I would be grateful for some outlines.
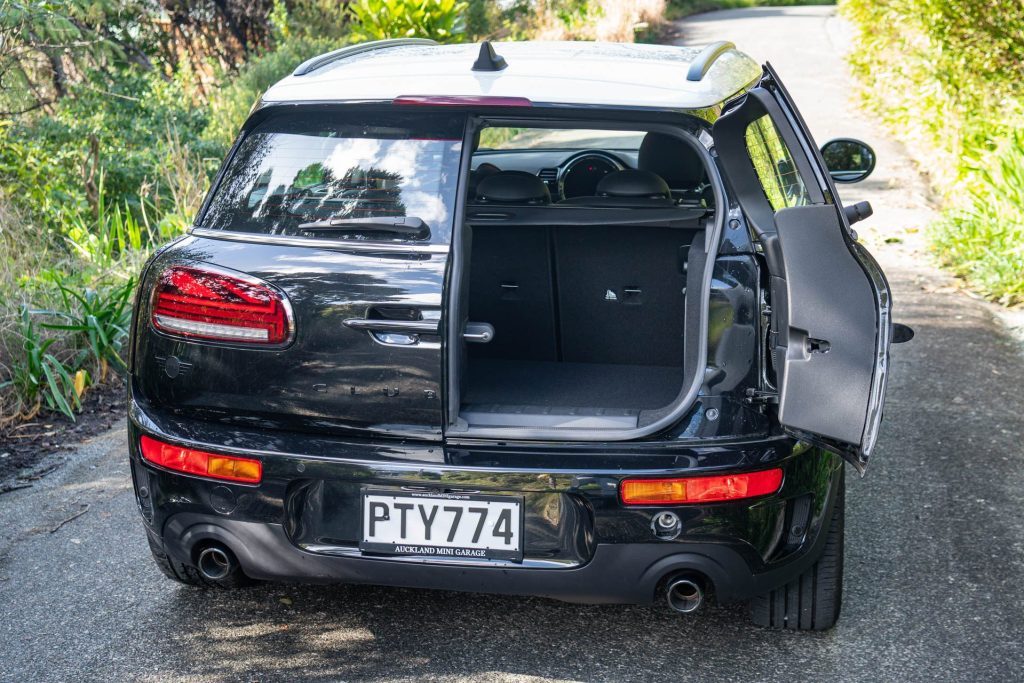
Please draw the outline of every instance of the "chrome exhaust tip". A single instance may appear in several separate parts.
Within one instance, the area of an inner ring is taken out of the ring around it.
[[[229,576],[237,567],[234,557],[224,548],[218,545],[211,545],[204,548],[199,554],[197,560],[197,567],[204,578],[211,581],[219,581]]]
[[[680,613],[693,613],[702,606],[704,599],[704,591],[699,582],[689,578],[679,578],[671,581],[667,586],[666,597],[669,607],[673,610]]]

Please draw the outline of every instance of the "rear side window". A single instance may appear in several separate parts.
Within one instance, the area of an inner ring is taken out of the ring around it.
[[[792,156],[770,118],[766,115],[751,122],[746,129],[746,144],[748,153],[756,171],[767,199],[775,212],[783,208],[809,204],[810,200],[806,187],[797,169]]]
[[[438,243],[448,243],[451,234],[464,126],[464,116],[418,112],[414,115],[386,112],[304,111],[300,109],[272,117],[249,130],[234,154],[199,224],[207,228],[262,234],[390,241],[408,239],[409,235],[373,228],[390,222],[424,224],[426,230],[416,238]]]

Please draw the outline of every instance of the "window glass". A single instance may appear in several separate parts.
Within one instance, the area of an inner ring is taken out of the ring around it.
[[[747,150],[761,183],[764,192],[773,209],[777,211],[783,208],[809,204],[810,200],[803,180],[799,174],[790,152],[785,145],[771,119],[766,115],[750,123],[746,131],[746,142]]]
[[[351,231],[323,229],[322,224],[345,219],[419,218],[428,226],[432,242],[447,242],[451,236],[464,117],[419,113],[415,116],[382,113],[355,115],[349,113],[303,112],[299,110],[263,122],[246,135],[228,166],[201,222],[201,227],[277,235],[315,236],[342,239],[409,239],[399,234],[360,227]]]
[[[644,132],[600,129],[558,129],[503,127],[488,127],[481,130],[479,149],[490,150],[567,149],[565,150],[595,149],[638,150],[644,136]]]

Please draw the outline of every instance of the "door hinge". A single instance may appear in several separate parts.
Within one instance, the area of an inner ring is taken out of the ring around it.
[[[748,388],[745,393],[745,402],[752,405],[773,404],[777,404],[779,400],[778,393],[774,392],[758,390],[752,388]]]

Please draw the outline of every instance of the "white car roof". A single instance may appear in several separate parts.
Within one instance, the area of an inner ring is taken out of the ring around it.
[[[762,69],[749,56],[728,45],[719,45],[720,54],[700,80],[687,80],[690,64],[699,59],[702,47],[584,42],[493,42],[494,51],[506,60],[508,68],[498,71],[475,71],[471,69],[481,50],[480,44],[442,45],[421,44],[380,47],[330,61],[301,75],[292,74],[271,87],[262,98],[266,102],[330,101],[372,101],[391,100],[402,96],[515,97],[543,103],[685,109],[697,109],[716,105],[759,78]]]

